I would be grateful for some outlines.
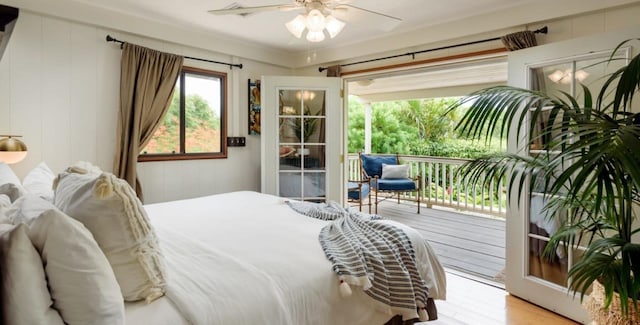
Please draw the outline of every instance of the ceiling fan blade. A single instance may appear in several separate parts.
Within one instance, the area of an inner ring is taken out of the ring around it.
[[[299,9],[304,7],[294,4],[288,4],[272,5],[249,7],[245,7],[237,3],[234,3],[229,6],[225,8],[216,10],[209,10],[208,12],[215,15],[229,15],[233,14],[242,16],[246,16],[251,14],[268,11],[286,11]]]
[[[344,3],[335,7],[331,14],[337,18],[354,23],[355,24],[366,24],[374,27],[382,31],[388,32],[392,30],[402,23],[402,19],[377,12],[354,6],[349,4]]]

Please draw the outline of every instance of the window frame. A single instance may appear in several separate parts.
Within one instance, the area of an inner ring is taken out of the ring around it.
[[[179,76],[180,86],[180,130],[179,134],[180,148],[180,152],[174,153],[139,153],[137,162],[163,161],[186,160],[209,159],[226,159],[228,150],[227,141],[227,73],[222,72],[191,67],[183,66]],[[211,77],[215,77],[220,79],[220,139],[220,152],[185,153],[186,134],[185,125],[186,118],[185,113],[185,105],[186,99],[185,92],[186,74],[192,74]]]

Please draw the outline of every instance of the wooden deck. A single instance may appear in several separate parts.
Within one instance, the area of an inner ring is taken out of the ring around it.
[[[421,214],[417,214],[415,203],[409,202],[398,204],[396,200],[391,199],[379,203],[378,214],[395,221],[403,223],[417,229],[429,242],[439,257],[440,261],[445,268],[459,271],[498,286],[504,285],[503,271],[505,266],[505,224],[504,220],[493,218],[469,215],[440,210],[435,215],[434,210],[422,207]],[[367,211],[365,206],[362,211]]]

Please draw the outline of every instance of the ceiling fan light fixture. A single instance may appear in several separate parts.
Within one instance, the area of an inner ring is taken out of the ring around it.
[[[331,15],[329,15],[325,17],[326,25],[326,29],[329,34],[331,38],[333,38],[339,34],[345,26],[347,24],[344,22],[339,20]]]
[[[310,7],[304,6],[307,10],[306,14],[302,14],[297,16],[292,20],[286,23],[285,25],[289,32],[297,38],[301,38],[306,29],[306,39],[311,42],[320,42],[326,39],[325,31],[331,38],[335,38],[342,30],[345,27],[346,23],[336,18],[329,13],[326,16],[320,8],[324,8],[322,3],[317,0],[312,0],[310,4],[315,6]]]
[[[326,25],[325,21],[325,17],[320,11],[316,9],[313,9],[308,12],[306,20],[306,26],[309,31],[314,32],[320,32],[324,29]]]
[[[321,31],[313,31],[309,30],[306,36],[306,39],[311,42],[320,42],[324,40],[325,38],[325,36],[323,32]]]
[[[302,15],[298,15],[292,20],[285,24],[286,27],[289,31],[292,34],[297,38],[301,38],[303,32],[306,27],[306,20],[304,16]]]

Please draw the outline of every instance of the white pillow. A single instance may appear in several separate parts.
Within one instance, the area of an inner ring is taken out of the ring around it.
[[[53,302],[47,287],[47,282],[41,259],[39,254],[32,244],[27,233],[28,229],[26,225],[15,226],[8,224],[0,224],[0,274],[2,274],[2,291],[0,295],[0,304],[3,309],[1,324],[63,324],[63,320],[57,310],[52,308]]]
[[[381,178],[384,179],[397,179],[408,178],[409,176],[409,165],[394,165],[382,164],[382,173]]]
[[[4,194],[8,196],[12,202],[16,200],[21,196],[25,194],[25,189],[23,188],[19,179],[12,170],[6,163],[0,162],[0,194]]]
[[[19,179],[15,174],[11,168],[5,163],[4,162],[0,162],[0,185],[8,183],[12,183],[17,185],[21,184]]]
[[[126,301],[135,301],[143,299],[150,302],[164,295],[166,283],[165,266],[156,235],[138,198],[127,182],[109,173],[95,174],[91,173],[81,174],[70,172],[64,172],[59,175],[54,199],[55,205],[70,216],[82,222],[92,233],[111,264]]]
[[[54,194],[52,187],[55,175],[51,170],[46,164],[45,162],[42,162],[39,164],[27,174],[23,180],[22,185],[27,192],[38,196],[52,203]]]
[[[11,223],[11,222],[7,216],[6,218],[6,213],[8,209],[9,209],[11,205],[11,201],[8,195],[4,194],[0,194],[0,224]]]
[[[117,281],[108,261],[88,230],[79,222],[74,220],[57,209],[50,203],[34,195],[27,194],[14,203],[8,213],[9,218],[16,224],[24,223],[29,226],[28,236],[40,255],[48,281],[50,292],[54,302],[53,306],[59,311],[65,323],[72,325],[77,324],[125,324],[124,304]]]
[[[0,186],[0,194],[3,195],[7,195],[11,201],[12,202],[14,202],[19,198],[26,194],[26,192],[22,185],[13,183],[6,183],[1,185]]]

